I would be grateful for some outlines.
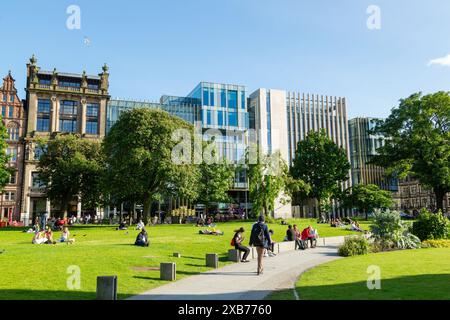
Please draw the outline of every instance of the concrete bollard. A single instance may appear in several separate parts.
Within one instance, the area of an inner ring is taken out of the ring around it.
[[[234,262],[240,262],[240,252],[239,250],[231,249],[228,253],[228,260]]]
[[[216,269],[217,269],[219,265],[218,260],[218,255],[216,254],[206,254],[206,267],[210,267]]]
[[[97,287],[96,291],[97,297],[96,295],[97,300],[117,300],[117,276],[100,276],[98,277],[97,278]]]
[[[173,253],[173,257],[180,258],[181,258],[181,253]]]
[[[323,244],[325,247],[326,243],[325,238],[321,238],[323,239]]]
[[[160,266],[160,278],[161,280],[174,281],[176,280],[176,264],[174,263],[161,263]]]
[[[257,255],[256,248],[254,247],[250,247],[252,258],[253,259],[257,259]]]

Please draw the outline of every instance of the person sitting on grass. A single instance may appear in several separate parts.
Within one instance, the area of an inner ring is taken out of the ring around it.
[[[140,232],[137,236],[135,243],[136,246],[147,247],[149,246],[149,242],[148,233],[147,233],[145,228],[142,228]]]
[[[117,227],[116,230],[127,230],[126,223],[125,221],[122,221],[119,225],[118,229]]]
[[[48,240],[46,236],[45,231],[38,231],[37,233],[36,231],[32,240],[32,244],[43,244],[47,243]]]
[[[139,221],[136,226],[136,230],[141,230],[145,228],[145,224],[141,221],[143,220],[139,220]]]
[[[63,229],[62,234],[59,240],[60,244],[61,243],[73,244],[75,241],[75,239],[71,239],[70,236],[70,232],[68,227],[66,225]]]
[[[48,226],[46,227],[45,236],[46,237],[47,241],[46,243],[49,244],[56,244],[56,243],[53,239],[53,233],[52,229]]]
[[[364,232],[360,227],[358,222],[354,221],[353,221],[351,225],[351,231]]]
[[[241,260],[241,262],[245,262],[243,263],[249,262],[247,258],[250,252],[250,250],[248,247],[241,245],[244,240],[243,232],[244,234],[245,230],[242,226],[240,229],[233,231],[236,233],[235,234],[231,242],[231,245],[235,247],[235,249],[241,252],[245,252]]]

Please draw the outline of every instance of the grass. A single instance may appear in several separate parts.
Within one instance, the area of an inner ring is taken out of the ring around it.
[[[348,300],[395,300],[404,299],[419,300],[423,299],[440,300],[450,300],[450,248],[440,248],[438,249],[423,249],[386,252],[353,257],[337,260],[312,269],[302,275],[296,285],[297,292],[301,300],[333,300],[337,299]],[[381,290],[368,290],[367,285],[368,276],[367,269],[371,265],[379,266],[381,271]],[[274,293],[267,298],[271,300],[295,300],[293,290],[286,290]]]
[[[116,231],[114,226],[79,226],[71,229],[71,234],[76,240],[74,245],[61,244],[53,245],[31,245],[32,234],[23,233],[21,229],[0,229],[0,251],[5,250],[0,256],[0,300],[21,299],[95,299],[96,276],[118,275],[118,294],[119,300],[167,283],[159,279],[159,262],[177,262],[177,279],[196,274],[208,270],[204,265],[205,253],[219,253],[220,265],[228,264],[226,256],[234,230],[242,226],[247,230],[246,237],[248,241],[252,222],[232,222],[219,224],[218,228],[225,232],[225,236],[198,235],[200,228],[190,225],[165,225],[148,228],[151,243],[149,248],[136,247],[132,245],[138,232],[133,229],[125,231]],[[302,228],[310,224],[318,228],[320,236],[324,237],[353,234],[354,233],[346,230],[332,228],[328,225],[317,225],[314,220],[291,220]],[[78,266],[81,271],[81,290],[69,290],[66,283],[69,276],[68,266]],[[269,227],[275,231],[274,237],[276,241],[281,241],[285,234],[287,226],[270,224]],[[172,258],[173,252],[181,252],[182,258]],[[55,239],[59,238],[60,232],[54,234]],[[151,267],[156,270],[146,270]]]

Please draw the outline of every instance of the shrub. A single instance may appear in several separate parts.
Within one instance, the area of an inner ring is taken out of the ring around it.
[[[393,249],[411,249],[420,248],[421,244],[420,239],[414,235],[410,233],[408,226],[402,222],[400,214],[396,211],[387,210],[385,211],[376,211],[374,215],[374,221],[370,228],[372,233],[372,238],[374,241],[374,246],[377,251],[381,251]]]
[[[441,211],[436,214],[431,213],[427,210],[423,209],[420,214],[417,221],[413,222],[413,228],[412,232],[422,241],[428,240],[439,239],[445,239],[449,237],[448,230],[448,223],[447,219],[443,216]]]
[[[363,236],[351,236],[345,238],[344,244],[339,247],[338,252],[339,255],[345,257],[353,256],[358,255],[364,255],[368,253],[369,251],[369,243],[367,239]]]
[[[427,248],[450,248],[450,240],[427,240],[423,242],[422,243],[422,247]]]

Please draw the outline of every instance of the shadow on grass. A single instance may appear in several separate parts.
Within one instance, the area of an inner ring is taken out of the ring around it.
[[[0,289],[0,300],[61,300],[59,301],[67,300],[96,300],[96,292],[74,291],[61,291],[32,290],[10,289]],[[120,294],[118,292],[118,299],[125,299],[131,296],[130,295]]]
[[[369,290],[367,285],[367,281],[330,285],[301,286],[296,288],[300,299],[311,300],[407,300],[450,300],[450,274],[423,274],[425,275],[406,276],[389,279],[381,279],[381,289]]]

